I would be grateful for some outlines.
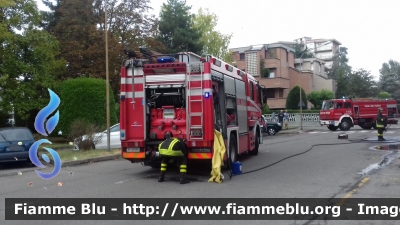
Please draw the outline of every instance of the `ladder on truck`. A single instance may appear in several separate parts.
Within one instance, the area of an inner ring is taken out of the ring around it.
[[[204,108],[203,101],[202,95],[203,97],[203,85],[204,67],[203,63],[191,63],[193,64],[188,64],[187,69],[187,76],[188,98],[188,115],[189,139],[194,140],[204,140],[204,126],[203,128],[204,123],[203,116],[204,118],[203,106]],[[200,111],[193,111],[192,107],[192,103],[196,103],[194,102],[200,103]],[[193,99],[192,94],[195,91],[200,91],[201,95],[200,99]],[[197,86],[193,86],[190,81],[199,81],[201,85]],[[195,118],[199,118],[200,123],[194,123],[191,121]],[[194,131],[196,130],[200,130],[201,134],[195,134]],[[200,74],[191,74],[193,73],[197,73],[200,72]]]

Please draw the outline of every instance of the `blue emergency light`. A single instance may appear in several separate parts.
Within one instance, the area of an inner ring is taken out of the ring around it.
[[[205,94],[205,98],[209,98],[210,97],[210,93],[209,92],[205,92],[204,96]]]
[[[157,62],[160,63],[175,62],[175,58],[173,57],[165,56],[167,57],[163,57],[157,58]]]

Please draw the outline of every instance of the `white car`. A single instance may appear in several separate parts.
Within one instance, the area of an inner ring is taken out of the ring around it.
[[[110,148],[113,149],[117,149],[121,148],[120,133],[120,125],[119,123],[110,127]],[[107,149],[107,130],[104,131],[100,133],[96,133],[95,136],[101,137],[99,141],[96,141],[98,142],[94,144],[96,150],[97,149]],[[79,148],[74,142],[74,148],[75,150],[79,150]],[[87,136],[85,136],[87,135],[83,136],[83,140],[85,140]]]

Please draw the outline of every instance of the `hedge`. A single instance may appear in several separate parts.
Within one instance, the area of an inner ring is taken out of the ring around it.
[[[61,130],[64,136],[68,135],[71,123],[77,119],[82,119],[94,125],[96,125],[106,129],[107,122],[106,111],[106,83],[104,79],[88,78],[79,78],[75,79],[68,79],[61,84],[60,91],[60,97],[61,101],[59,109],[60,113],[60,120],[56,130]],[[111,126],[117,123],[116,105],[112,89],[110,88],[109,98],[110,96],[110,124]]]
[[[288,94],[286,101],[286,108],[289,109],[300,109],[299,105],[300,101],[300,96],[299,91],[300,93],[300,87],[298,86],[296,86],[292,88]],[[304,106],[307,107],[307,96],[303,89],[301,87],[301,91],[302,101]]]

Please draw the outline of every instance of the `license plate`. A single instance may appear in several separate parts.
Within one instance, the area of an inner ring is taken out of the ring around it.
[[[126,152],[140,152],[140,148],[128,148],[127,147]]]

